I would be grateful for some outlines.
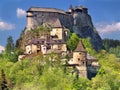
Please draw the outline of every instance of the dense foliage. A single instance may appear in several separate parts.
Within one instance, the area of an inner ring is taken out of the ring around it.
[[[118,40],[108,39],[104,39],[103,42],[104,47],[107,52],[114,54],[118,57],[120,58],[120,41]]]
[[[92,49],[92,45],[90,41],[90,38],[80,38],[76,35],[78,34],[72,33],[71,34],[68,41],[67,42],[67,46],[69,50],[74,51],[76,48],[80,40],[82,41],[85,47],[85,48],[87,51],[88,52],[92,54],[96,53],[95,52],[95,51],[96,50]]]
[[[14,45],[13,41],[12,36],[9,36],[7,39],[7,44],[6,45],[5,52],[8,54],[12,53],[14,50]]]
[[[59,55],[53,54],[51,54],[45,57],[41,57],[43,56],[38,55],[34,58],[31,60],[26,59],[22,61],[17,62],[15,63],[4,60],[0,59],[0,69],[4,69],[5,72],[7,77],[11,80],[11,84],[15,87],[9,86],[9,88],[12,88],[12,90],[16,90],[20,89],[25,90],[57,90],[70,90],[72,87],[72,80],[73,82],[72,76],[68,75],[64,73],[64,68],[60,63],[60,59]],[[55,59],[55,61],[52,60]]]
[[[56,54],[51,54],[44,57],[40,55],[36,55],[34,58],[28,59],[27,58],[21,61],[15,62],[17,63],[11,62],[9,61],[4,58],[1,57],[3,55],[0,55],[0,68],[2,70],[4,70],[5,78],[7,84],[5,85],[9,88],[13,90],[19,90],[17,89],[28,90],[119,90],[120,88],[120,65],[120,60],[117,58],[112,54],[108,54],[106,51],[102,50],[102,51],[96,54],[95,56],[98,58],[99,58],[99,62],[101,66],[101,67],[96,77],[92,78],[92,80],[90,80],[83,78],[79,77],[79,79],[75,78],[77,77],[69,73],[69,70],[65,71],[65,69],[63,65],[62,64],[60,56]],[[2,79],[2,77],[0,77],[0,82]]]
[[[65,68],[64,64],[63,66],[64,61],[58,54],[52,53],[48,55],[44,56],[41,54],[34,55],[34,57],[27,57],[20,61],[14,62],[15,61],[14,59],[16,58],[7,58],[10,57],[5,54],[7,53],[4,53],[0,54],[0,90],[3,88],[6,90],[20,90],[18,89],[25,90],[120,90],[120,58],[117,58],[114,54],[110,54],[105,51],[106,50],[102,50],[99,52],[95,52],[92,48],[89,37],[86,39],[81,39],[88,52],[93,55],[97,58],[99,59],[100,66],[101,66],[99,71],[97,75],[93,78],[90,80],[81,77],[77,78],[75,73],[72,76],[71,72],[70,74],[71,68]],[[22,51],[18,49],[14,49],[14,53],[12,57],[15,57],[22,53]]]
[[[76,49],[77,45],[79,42],[79,37],[74,33],[72,33],[68,41],[67,40],[67,45],[68,49],[72,51]]]
[[[4,52],[2,56],[1,54],[1,57],[6,59],[12,62],[17,62],[18,60],[18,56],[23,53],[23,50],[20,49],[15,47],[14,44],[12,37],[13,36],[9,36],[7,40],[6,49],[5,47],[5,52]],[[3,57],[3,55],[4,55],[4,56]]]

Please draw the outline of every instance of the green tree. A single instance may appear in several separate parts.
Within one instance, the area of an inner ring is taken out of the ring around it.
[[[120,58],[120,46],[116,46],[118,47],[112,48],[109,49],[109,53],[115,54],[116,56]]]
[[[88,52],[93,55],[94,53],[95,55],[95,51],[96,50],[92,49],[92,45],[90,41],[90,38],[81,38],[82,41],[87,51]]]
[[[104,51],[101,52],[96,54],[100,57],[97,58],[99,58],[99,62],[101,67],[96,77],[94,77],[91,81],[90,86],[90,90],[119,90],[120,88],[120,78],[119,74],[120,72],[119,68],[120,66],[120,62],[119,62],[114,54],[110,54]]]
[[[4,57],[10,61],[15,62],[18,60],[18,56],[21,54],[23,54],[23,50],[19,49],[20,48],[15,48],[13,41],[12,36],[9,36],[7,40],[7,44],[6,45]]]
[[[75,50],[79,42],[79,37],[74,33],[72,33],[72,34],[67,42],[67,45],[68,49],[72,51]]]
[[[88,79],[84,78],[79,78],[78,80],[76,79],[74,80],[73,85],[73,90],[87,90],[87,88],[89,84],[90,81]]]
[[[6,54],[12,54],[10,53],[14,52],[14,45],[13,41],[12,36],[10,36],[7,38],[7,42],[5,50]]]
[[[1,71],[1,76],[0,87],[1,89],[0,90],[8,90],[7,80],[6,79],[5,74],[3,68]]]

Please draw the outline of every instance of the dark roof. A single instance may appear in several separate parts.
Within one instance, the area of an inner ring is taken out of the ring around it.
[[[87,54],[87,60],[96,60],[94,61],[99,60],[88,53]]]
[[[46,39],[32,39],[30,43],[27,44],[31,45],[29,44],[35,44],[35,45],[39,44],[43,44],[45,40]]]
[[[54,23],[54,27],[62,27],[62,25],[59,19],[57,17]]]
[[[66,14],[64,10],[56,9],[57,8],[52,8],[40,7],[33,7],[29,8],[27,12],[32,11],[36,11],[41,12],[39,11],[44,12],[53,12],[57,13]]]
[[[81,40],[80,40],[77,47],[74,51],[75,52],[82,52],[80,51],[85,52],[86,52],[86,50]]]
[[[28,45],[35,44],[33,45],[45,44],[43,43],[50,44],[63,44],[67,43],[63,40],[52,40],[52,38],[48,37],[50,38],[44,39],[32,39],[30,43],[28,43]]]
[[[54,40],[51,38],[47,38],[46,41],[47,44],[64,44],[67,43],[63,40]]]
[[[82,9],[80,10],[87,9],[85,10],[89,9],[84,6],[76,6],[75,9]]]

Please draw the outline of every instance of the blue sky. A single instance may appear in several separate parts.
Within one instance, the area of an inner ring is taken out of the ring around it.
[[[74,8],[74,6],[78,6],[82,5],[87,7],[89,9],[88,11],[92,18],[93,23],[99,33],[102,38],[109,38],[116,39],[120,40],[120,4],[120,0],[1,0],[0,5],[0,51],[2,48],[3,50],[5,46],[7,41],[7,37],[11,35],[13,37],[14,41],[14,42],[19,38],[20,34],[25,27],[26,25],[26,12],[31,6],[40,7],[50,7],[62,9],[67,11],[69,7],[70,4],[72,4]]]

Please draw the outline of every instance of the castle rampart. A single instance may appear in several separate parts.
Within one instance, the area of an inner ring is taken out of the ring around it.
[[[32,8],[28,9],[27,14],[27,28],[28,30],[36,28],[38,26],[44,24],[42,23],[47,23],[54,27],[57,27],[53,25],[55,24],[54,23],[56,19],[59,19],[60,22],[63,27],[68,27],[66,28],[72,29],[76,21],[76,15],[78,15],[78,13],[83,13],[87,14],[87,10],[89,10],[85,7],[81,6],[78,6],[74,8],[70,7],[69,9],[70,10],[66,12],[66,11],[54,8],[48,8],[34,7],[30,7]]]

